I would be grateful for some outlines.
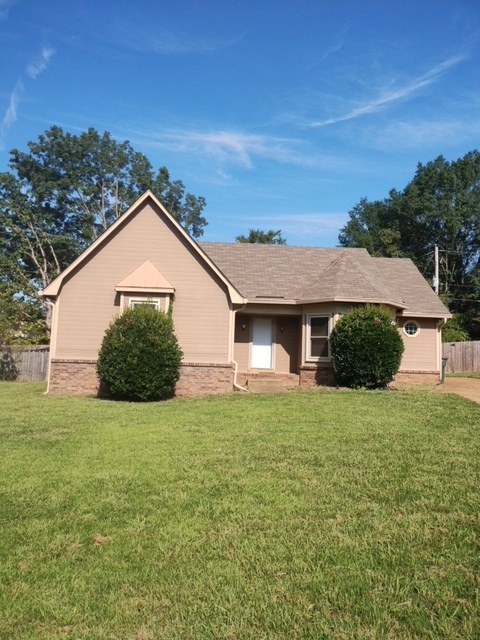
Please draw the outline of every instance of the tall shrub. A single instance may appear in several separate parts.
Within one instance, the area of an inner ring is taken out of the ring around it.
[[[384,388],[392,381],[400,366],[404,345],[395,323],[389,313],[381,307],[371,305],[367,305],[351,311],[340,318],[333,330],[330,339],[334,370],[337,381],[340,385],[355,388]]]
[[[135,401],[152,401],[164,399],[171,395],[178,380],[182,354],[173,331],[172,318],[146,304],[127,309],[112,322],[106,332],[102,343],[97,362],[97,371],[104,393],[115,399]]]

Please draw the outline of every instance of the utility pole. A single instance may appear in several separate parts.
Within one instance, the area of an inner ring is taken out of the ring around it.
[[[435,265],[434,286],[434,290],[437,295],[439,295],[439,249],[437,244],[435,244]]]

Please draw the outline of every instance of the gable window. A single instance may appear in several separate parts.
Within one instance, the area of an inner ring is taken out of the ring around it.
[[[311,315],[307,317],[307,360],[324,361],[330,360],[329,339],[331,315]]]
[[[130,298],[129,303],[130,307],[135,307],[141,305],[147,305],[152,307],[158,311],[160,311],[160,300],[151,298]]]
[[[420,327],[418,323],[414,321],[407,321],[403,326],[403,330],[405,334],[409,337],[413,337],[417,335],[420,331]]]

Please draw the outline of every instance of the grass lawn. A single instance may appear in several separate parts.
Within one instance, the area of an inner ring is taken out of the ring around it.
[[[0,639],[142,640],[171,639],[280,639],[345,640],[384,639],[479,640],[479,450],[480,406],[454,396],[420,392],[297,392],[275,396],[242,394],[141,405],[42,395],[43,385],[0,382]]]
[[[480,372],[467,372],[463,373],[458,373],[446,374],[446,377],[451,377],[472,378],[480,378]]]

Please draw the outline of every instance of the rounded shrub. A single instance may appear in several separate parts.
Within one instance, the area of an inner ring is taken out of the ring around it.
[[[338,384],[353,388],[384,388],[392,381],[400,366],[404,345],[395,323],[389,313],[381,307],[371,305],[367,305],[353,310],[342,316],[336,324],[331,334],[330,343],[333,360],[334,371]]]
[[[144,304],[127,309],[110,324],[103,339],[97,362],[97,371],[101,384],[102,392],[115,399],[134,401],[152,401],[164,399],[171,396],[178,380],[182,354],[173,331],[173,323],[169,316],[156,310],[150,305]]]

